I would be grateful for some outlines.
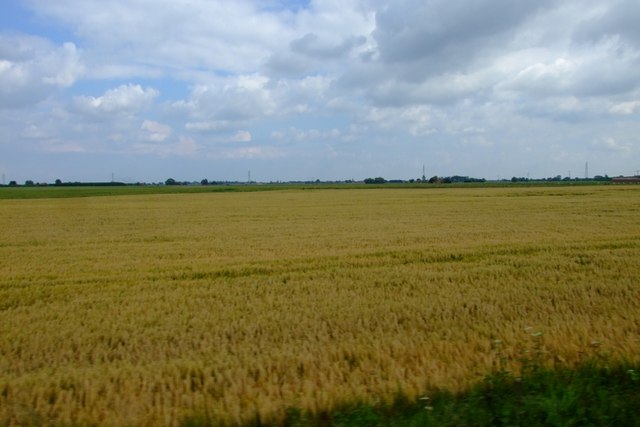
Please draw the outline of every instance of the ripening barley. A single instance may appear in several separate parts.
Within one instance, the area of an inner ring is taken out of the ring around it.
[[[351,401],[390,402],[399,390],[414,398],[433,387],[462,388],[481,377],[497,363],[495,340],[501,340],[500,361],[510,366],[522,352],[540,349],[572,364],[589,352],[607,351],[611,357],[637,358],[640,353],[640,263],[639,187],[632,187],[279,191],[264,193],[150,195],[75,199],[1,200],[0,217],[4,220],[0,247],[0,424],[122,424],[175,425],[195,413],[230,424],[248,422],[258,414],[263,421],[280,420],[289,406],[318,412]]]

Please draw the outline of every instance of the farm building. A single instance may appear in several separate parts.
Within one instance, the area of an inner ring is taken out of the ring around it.
[[[640,178],[639,176],[636,176],[632,177],[616,177],[612,178],[612,182],[616,184],[640,184]]]

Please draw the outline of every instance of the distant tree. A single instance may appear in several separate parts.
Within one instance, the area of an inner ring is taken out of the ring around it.
[[[8,185],[11,186],[17,186],[17,182],[15,180],[11,180]]]
[[[33,186],[35,185],[34,181],[30,180],[26,180],[25,182],[25,186]]]
[[[177,185],[177,183],[175,179],[171,178],[170,178],[165,181],[165,185]]]
[[[375,177],[377,178],[366,178],[364,181],[365,184],[383,184],[387,182],[384,178],[380,177]]]
[[[56,179],[55,181],[55,185],[61,185],[62,183],[63,182],[59,179]]]
[[[436,184],[440,182],[440,178],[437,176],[433,176],[427,181],[431,184]]]
[[[204,185],[208,185],[209,183],[208,179],[204,178],[206,179],[202,179],[200,182],[200,184],[204,186]]]

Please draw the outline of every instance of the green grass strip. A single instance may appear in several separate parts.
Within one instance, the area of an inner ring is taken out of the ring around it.
[[[290,427],[305,426],[442,426],[619,426],[640,426],[640,367],[629,364],[620,364],[613,366],[600,366],[589,361],[575,368],[533,368],[519,376],[506,372],[493,373],[467,391],[455,394],[445,390],[434,391],[412,402],[400,392],[392,405],[374,406],[363,404],[347,405],[334,411],[312,414],[293,408],[288,411],[284,422],[278,425]],[[197,416],[184,421],[183,426],[188,427],[216,425],[215,421]],[[256,420],[248,425],[257,426],[273,425]]]

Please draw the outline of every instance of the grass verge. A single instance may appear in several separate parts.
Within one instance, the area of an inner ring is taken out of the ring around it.
[[[627,363],[605,366],[589,360],[574,368],[564,367],[549,368],[535,367],[526,370],[517,376],[507,371],[494,372],[467,391],[455,394],[445,390],[439,390],[412,401],[408,399],[400,392],[392,404],[375,406],[365,404],[347,405],[334,411],[315,414],[307,413],[294,408],[288,410],[285,420],[277,425],[293,427],[298,426],[588,426],[640,426],[640,367]],[[217,425],[214,420],[197,416],[185,420],[182,426],[187,427]],[[249,425],[259,426],[274,425],[257,419]]]

